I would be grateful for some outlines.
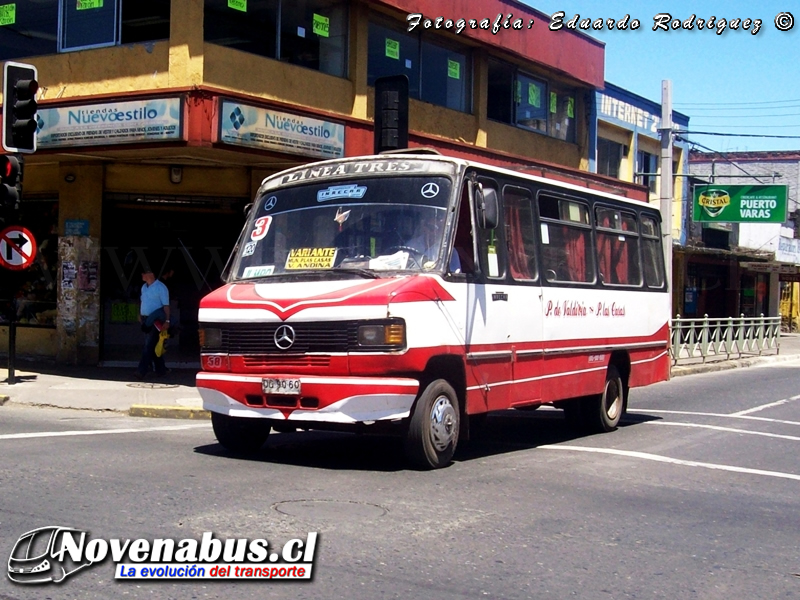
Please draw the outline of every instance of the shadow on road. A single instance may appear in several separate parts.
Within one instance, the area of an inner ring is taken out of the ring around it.
[[[206,455],[223,457],[233,460],[244,460],[334,470],[360,470],[394,472],[411,468],[404,457],[403,442],[400,437],[318,431],[300,431],[291,433],[271,433],[266,443],[257,454],[243,455],[229,452],[217,443],[196,447],[194,451]],[[566,423],[561,410],[543,408],[536,411],[502,411],[489,414],[468,441],[460,441],[453,463],[467,462],[492,456],[527,450],[546,445],[563,443],[593,437],[577,433]],[[627,414],[619,429],[659,418],[644,414]]]

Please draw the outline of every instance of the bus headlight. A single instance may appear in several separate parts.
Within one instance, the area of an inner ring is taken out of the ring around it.
[[[201,327],[199,330],[199,341],[202,349],[214,349],[222,347],[222,330],[219,328],[207,328]]]
[[[401,321],[394,321],[390,322],[376,322],[364,323],[358,327],[358,332],[357,339],[359,347],[380,350],[396,350],[405,348],[405,324]]]

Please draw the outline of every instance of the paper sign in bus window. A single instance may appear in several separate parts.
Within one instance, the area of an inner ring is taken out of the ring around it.
[[[251,233],[251,240],[256,241],[262,240],[267,234],[273,217],[269,216],[264,216],[266,217],[261,217],[255,221],[254,225],[254,229]]]
[[[274,271],[274,265],[265,265],[261,266],[251,266],[245,268],[242,277],[245,278],[252,278],[268,276],[272,275]]]
[[[296,248],[290,250],[285,267],[286,270],[314,269],[328,269],[333,267],[336,258],[337,248]]]

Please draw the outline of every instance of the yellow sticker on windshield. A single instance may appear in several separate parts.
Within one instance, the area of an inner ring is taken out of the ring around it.
[[[286,270],[309,269],[328,269],[333,267],[336,258],[337,248],[298,248],[290,250],[285,267]]]

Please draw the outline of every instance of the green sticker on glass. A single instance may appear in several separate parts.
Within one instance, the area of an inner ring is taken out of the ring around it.
[[[330,18],[314,13],[313,16],[313,20],[312,29],[313,33],[321,37],[329,38]]]
[[[393,39],[385,38],[385,55],[390,58],[395,59],[399,59],[400,51],[400,45],[399,41],[391,40]]]
[[[85,10],[103,8],[103,0],[77,0],[76,10]]]
[[[521,82],[519,81],[515,81],[515,103],[517,104],[521,104],[522,100],[521,87]]]
[[[567,117],[570,118],[574,118],[575,114],[575,102],[574,98],[570,97],[569,99],[568,97],[567,113]]]
[[[448,77],[455,79],[460,79],[460,63],[456,61],[448,59]]]
[[[557,113],[557,95],[555,92],[551,92],[550,95],[550,112],[553,113]]]
[[[243,12],[247,12],[247,0],[228,0],[227,3],[228,8]]]
[[[5,4],[0,7],[0,25],[12,25],[17,22],[17,4]]]
[[[528,104],[529,104],[537,108],[541,108],[541,88],[537,85],[532,83],[528,83]]]

